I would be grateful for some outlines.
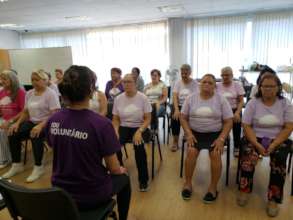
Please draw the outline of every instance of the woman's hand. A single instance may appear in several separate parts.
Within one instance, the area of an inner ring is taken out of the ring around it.
[[[211,146],[213,147],[213,150],[214,152],[219,154],[222,155],[224,151],[224,141],[219,138],[217,138],[213,143]]]
[[[266,151],[266,156],[268,156],[276,150],[276,147],[272,146],[272,145],[271,143]]]
[[[187,133],[186,138],[187,146],[190,147],[194,147],[197,143],[197,141],[195,137],[192,133],[188,134]]]
[[[137,130],[135,133],[134,138],[133,136],[133,141],[135,145],[139,145],[143,143],[142,135],[141,131]]]
[[[268,154],[267,155],[267,151],[259,142],[255,147],[258,153],[263,156],[267,156]]]
[[[7,130],[9,127],[9,123],[10,125],[9,121],[5,121],[0,125],[0,129],[2,129]]]
[[[175,120],[179,120],[180,114],[181,113],[177,110],[176,109],[172,116],[173,119]]]
[[[155,104],[156,110],[156,112],[159,112],[160,108],[160,102],[158,100]]]
[[[34,126],[31,131],[30,133],[30,137],[33,138],[38,138],[43,128],[44,127],[40,124],[39,124],[35,126]]]
[[[241,121],[240,113],[236,112],[235,113],[233,118],[233,122],[236,123],[240,123]]]
[[[17,122],[13,124],[9,127],[8,131],[8,135],[10,136],[17,132],[19,128],[19,126],[20,126],[18,122]]]

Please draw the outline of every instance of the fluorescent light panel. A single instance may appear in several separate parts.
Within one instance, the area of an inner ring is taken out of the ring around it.
[[[170,6],[162,6],[158,7],[159,10],[164,13],[170,13],[181,12],[185,11],[185,7],[184,9],[183,5],[172,5]]]

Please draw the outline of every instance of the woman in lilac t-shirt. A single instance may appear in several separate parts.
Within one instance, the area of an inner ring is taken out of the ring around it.
[[[130,74],[126,74],[122,81],[124,88],[125,92],[120,95],[115,99],[113,109],[113,123],[114,127],[122,145],[127,144],[125,143],[133,142],[135,153],[136,167],[137,165],[138,173],[139,185],[140,191],[147,191],[148,187],[148,183],[149,175],[148,177],[147,159],[146,152],[143,143],[150,140],[143,139],[144,134],[150,130],[146,130],[150,124],[152,107],[146,96],[142,92],[137,91],[134,77]],[[122,155],[119,151],[118,156],[121,165],[122,163]]]
[[[245,137],[242,144],[242,148],[240,166],[241,166],[240,175],[240,193],[237,201],[240,206],[246,205],[248,200],[248,193],[251,193],[253,182],[253,176],[258,157],[259,154],[265,156],[270,156],[270,164],[271,168],[270,175],[270,179],[268,189],[268,195],[267,214],[272,217],[276,216],[278,213],[278,203],[281,203],[283,198],[283,190],[286,173],[286,162],[287,156],[290,150],[290,145],[288,139],[293,129],[293,106],[281,95],[282,87],[280,80],[276,75],[270,74],[266,74],[261,79],[256,97],[249,101],[246,107],[242,120]]]
[[[233,116],[233,134],[234,152],[234,156],[238,156],[239,154],[240,139],[241,133],[241,119],[243,104],[244,104],[243,99],[245,92],[241,82],[233,81],[233,72],[231,67],[224,67],[221,71],[222,82],[218,83],[217,84],[217,92],[225,97],[229,103],[232,109],[234,115]]]
[[[53,164],[52,185],[62,188],[72,196],[80,211],[85,211],[97,209],[102,204],[110,199],[113,195],[117,195],[117,199],[119,215],[119,220],[127,220],[131,191],[129,178],[126,174],[125,168],[119,166],[119,162],[117,158],[116,153],[121,147],[117,138],[116,139],[115,131],[110,121],[106,118],[89,110],[89,102],[93,92],[95,92],[95,86],[96,78],[94,72],[85,66],[72,66],[66,70],[62,81],[58,86],[61,94],[68,104],[68,108],[61,110],[53,115],[48,121],[45,131],[49,146],[53,148],[54,155]],[[105,161],[105,167],[102,161]]]
[[[199,92],[193,93],[186,98],[181,111],[180,121],[185,133],[185,137],[188,145],[187,156],[185,162],[185,181],[182,192],[182,197],[186,200],[190,199],[192,192],[192,178],[196,163],[198,157],[201,149],[208,149],[211,163],[211,182],[208,188],[208,191],[203,199],[205,203],[210,203],[216,200],[218,192],[217,191],[217,186],[221,173],[222,164],[221,157],[223,151],[225,139],[226,139],[231,129],[233,114],[230,106],[225,97],[221,96],[215,91],[216,87],[216,80],[213,74],[205,74],[200,82],[200,87]]]
[[[173,137],[173,141],[171,149],[174,152],[178,150],[178,143],[180,131],[180,121],[179,119],[180,115],[180,111],[185,100],[187,96],[194,92],[196,92],[198,88],[197,87],[197,81],[191,78],[191,75],[192,71],[191,66],[187,64],[183,64],[180,69],[181,73],[181,80],[177,81],[174,86],[173,93],[172,117],[171,122],[172,133]]]

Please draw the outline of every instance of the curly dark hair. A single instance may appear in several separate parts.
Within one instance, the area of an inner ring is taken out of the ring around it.
[[[116,67],[112,67],[114,68],[111,68],[111,72],[115,72],[121,75],[122,73],[121,69]]]
[[[64,76],[62,82],[58,84],[58,87],[61,94],[63,98],[64,98],[71,102],[79,102],[84,100],[91,95],[91,94],[95,89],[95,84],[97,79],[95,74],[92,70],[85,66],[81,66],[73,65],[67,69],[64,74]]]
[[[138,67],[134,67],[131,69],[136,71],[139,76],[140,74],[140,69]]]
[[[150,74],[152,75],[156,72],[157,73],[159,77],[161,77],[161,73],[160,70],[156,69],[151,70],[151,73]]]
[[[260,81],[258,86],[258,90],[255,96],[256,98],[260,98],[264,97],[262,95],[261,88],[262,84],[265,79],[272,79],[276,82],[278,87],[277,96],[278,98],[282,99],[284,98],[282,94],[282,84],[279,78],[276,74],[270,73],[265,75],[260,79]]]
[[[270,73],[274,75],[276,75],[276,73],[273,69],[266,65],[265,65],[260,72],[256,82],[256,83],[258,86],[262,77],[265,73]]]

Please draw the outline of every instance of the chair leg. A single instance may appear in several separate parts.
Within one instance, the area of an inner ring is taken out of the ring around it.
[[[292,174],[291,174],[291,196],[293,196],[293,170],[292,170]],[[292,165],[293,166],[293,165]],[[293,168],[292,168],[293,169]]]
[[[227,152],[226,159],[227,159],[226,164],[226,186],[230,185],[229,184],[229,179],[230,163],[230,139],[227,139],[227,150],[226,154]]]
[[[111,218],[114,220],[118,220],[117,217],[116,212],[114,211],[112,211],[109,216]],[[105,220],[108,218],[106,216]]]
[[[167,117],[167,127],[168,125],[167,132],[167,145],[169,145],[170,129],[171,131],[170,126],[170,120],[168,116]]]
[[[155,159],[154,155],[155,147],[155,141],[153,136],[152,141],[152,153],[150,154],[152,154],[151,169],[151,174],[153,180],[154,177],[154,167]]]
[[[125,153],[126,158],[128,159],[128,155],[126,147],[126,145],[123,145],[123,146]]]
[[[184,177],[183,176],[183,172],[184,160],[184,149],[185,141],[183,137],[181,151],[181,155],[180,170],[180,178]]]
[[[292,150],[289,155],[289,162],[287,170],[288,175],[289,174],[291,170],[292,158],[293,151],[292,153]]]
[[[160,159],[162,162],[163,159],[161,150],[159,138],[158,134],[156,134],[156,136],[158,147]]]
[[[236,179],[236,184],[239,184],[240,172],[240,162],[242,155],[242,148],[240,144],[239,149],[239,153],[237,166]]]
[[[24,162],[23,160],[24,166],[26,164],[27,160],[27,152],[28,144],[28,140],[25,140],[24,151]]]

